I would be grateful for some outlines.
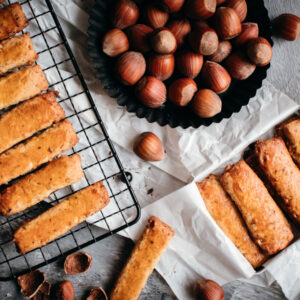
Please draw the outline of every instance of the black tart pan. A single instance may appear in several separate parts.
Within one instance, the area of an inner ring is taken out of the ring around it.
[[[135,97],[132,87],[128,87],[121,84],[114,76],[113,72],[114,60],[105,55],[101,50],[101,42],[104,35],[108,30],[112,28],[109,16],[112,1],[104,0],[96,0],[90,15],[90,25],[88,31],[88,50],[94,66],[96,70],[97,77],[101,80],[103,86],[111,97],[116,98],[119,105],[126,106],[127,112],[133,112],[140,118],[144,118],[151,122],[156,122],[162,126],[168,125],[173,128],[178,127],[186,128],[190,127],[199,128],[201,125],[208,126],[214,123],[218,123],[224,119],[230,118],[232,114],[240,111],[242,107],[248,104],[250,99],[255,96],[257,92],[262,86],[263,81],[267,76],[267,71],[270,65],[258,69],[246,80],[241,81],[233,80],[229,89],[224,93],[220,95],[223,103],[223,107],[221,113],[212,118],[206,119],[199,117],[192,112],[189,107],[182,108],[175,106],[167,101],[162,107],[154,109],[149,108],[140,103]],[[245,22],[254,22],[258,23],[260,36],[264,37],[273,45],[271,37],[272,29],[267,9],[265,8],[263,0],[247,0],[248,8],[248,14]]]

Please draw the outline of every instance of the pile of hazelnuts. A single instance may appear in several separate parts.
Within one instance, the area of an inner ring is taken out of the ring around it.
[[[178,106],[183,107],[189,105],[196,114],[202,118],[211,118],[222,111],[222,102],[218,94],[225,92],[230,86],[232,78],[239,80],[244,80],[251,76],[257,67],[262,67],[268,65],[272,58],[272,47],[266,39],[259,36],[259,29],[257,23],[243,22],[247,15],[247,4],[245,0],[166,0],[150,1],[116,0],[113,4],[111,15],[111,21],[114,28],[108,31],[103,38],[102,49],[105,54],[116,59],[114,72],[119,81],[125,85],[134,86],[136,98],[147,107],[157,108],[164,104],[167,100]],[[198,89],[197,81],[207,88]],[[176,68],[176,76],[172,77]]]

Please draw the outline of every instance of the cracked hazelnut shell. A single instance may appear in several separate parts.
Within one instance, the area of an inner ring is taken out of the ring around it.
[[[21,288],[21,292],[25,297],[30,298],[34,297],[41,287],[46,280],[46,277],[44,273],[38,270],[36,270],[29,273],[22,275],[18,277],[18,283]]]
[[[98,288],[95,288],[91,290],[89,296],[85,299],[88,300],[108,300],[108,298],[106,292],[100,287],[96,287]]]
[[[74,298],[74,289],[73,285],[70,281],[66,280],[65,280],[58,285],[55,290],[55,299],[58,300],[73,300]]]
[[[72,275],[79,274],[87,272],[90,268],[92,264],[92,257],[88,254],[84,252],[77,252],[72,254],[68,255],[64,263],[64,270],[66,274]]]

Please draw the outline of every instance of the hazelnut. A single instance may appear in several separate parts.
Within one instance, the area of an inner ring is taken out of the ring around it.
[[[221,5],[222,4],[228,0],[217,0],[217,6]]]
[[[243,22],[245,19],[247,15],[247,4],[245,0],[229,0],[226,2],[226,6],[234,9],[238,15],[241,22]]]
[[[191,31],[191,27],[190,22],[186,19],[184,20],[174,20],[167,24],[167,28],[173,33],[177,41],[177,46],[180,47],[184,45],[185,40],[187,36]]]
[[[219,44],[219,40],[216,32],[211,28],[204,28],[193,31],[189,36],[189,43],[192,49],[197,53],[204,55],[211,55],[217,51]]]
[[[186,106],[193,98],[193,97],[197,90],[197,85],[193,79],[189,78],[182,78],[174,81],[170,86],[168,92],[168,100],[175,104],[175,105],[182,106]]]
[[[264,66],[268,65],[271,61],[272,57],[272,47],[268,41],[265,38],[259,37],[258,38],[252,39],[247,43],[247,54],[249,58],[252,63],[258,66]]]
[[[108,298],[105,292],[101,287],[96,287],[98,288],[95,288],[91,290],[89,295],[86,300],[108,300]]]
[[[204,28],[208,28],[210,27],[206,21],[202,20],[195,20],[197,21],[193,21],[192,26],[193,29],[196,30],[202,29]]]
[[[115,70],[118,77],[121,82],[126,85],[133,85],[139,81],[144,74],[146,70],[146,62],[142,54],[137,52],[131,51],[125,53],[120,57],[119,57],[116,63],[116,67]]]
[[[208,61],[207,60],[202,69],[201,76],[202,79],[206,86],[211,89],[217,93],[222,93],[226,91],[229,87],[231,82],[231,78],[229,74],[225,68],[219,64],[214,62]]]
[[[247,43],[250,39],[257,38],[259,34],[259,29],[257,23],[248,22],[242,24],[242,31],[240,35],[234,39],[234,45],[237,47],[241,47]]]
[[[152,76],[146,76],[138,82],[137,87],[136,85],[135,93],[138,99],[139,100],[146,106],[152,108],[156,108],[161,106],[166,100],[167,90],[165,84],[160,80]]]
[[[180,52],[176,54],[176,67],[181,74],[185,76],[190,78],[194,78],[197,77],[201,70],[203,65],[203,56],[200,54],[195,53],[191,51],[183,51],[185,52]]]
[[[150,54],[147,60],[147,69],[149,74],[163,81],[166,80],[171,77],[174,71],[175,65],[175,59],[173,54],[162,55],[158,55],[158,54],[153,53],[151,54]]]
[[[169,16],[167,7],[163,5],[161,5],[154,3],[150,3],[145,7],[144,12],[144,18],[147,24],[151,26],[152,28],[156,29],[162,27],[167,23]]]
[[[228,57],[232,50],[232,46],[230,42],[228,41],[221,41],[219,44],[217,51],[207,58],[211,61],[219,63],[221,62]]]
[[[274,32],[280,37],[288,41],[293,41],[300,37],[300,19],[298,16],[291,14],[282,14],[275,19],[273,23]]]
[[[170,12],[170,13],[174,13],[177,12],[183,7],[185,0],[161,0],[161,2],[165,4],[168,8]]]
[[[192,108],[195,113],[202,118],[210,118],[216,115],[221,112],[222,108],[222,102],[220,98],[216,93],[209,89],[200,89],[195,95],[191,103]]]
[[[116,27],[122,29],[131,26],[136,23],[139,17],[139,11],[137,6],[133,0],[117,0],[114,6],[113,5],[112,16],[112,24]]]
[[[243,52],[234,52],[236,53],[232,53],[227,59],[226,58],[225,65],[232,78],[240,80],[244,80],[246,79],[253,74],[257,66],[251,63]]]
[[[74,288],[71,282],[67,280],[65,280],[58,285],[55,290],[55,299],[58,300],[73,300],[74,298]]]
[[[39,290],[39,293],[41,293],[45,295],[49,296],[51,291],[51,283],[47,281],[45,281],[42,285]]]
[[[84,252],[77,252],[67,256],[67,257],[64,264],[64,270],[66,274],[71,274],[71,275],[83,273],[85,272],[91,267],[92,263],[92,257],[88,254]]]
[[[188,0],[186,1],[185,10],[186,14],[189,18],[194,19],[199,19],[204,20],[209,18],[215,13],[216,9],[216,0]]]
[[[21,288],[21,292],[25,297],[29,298],[33,298],[37,293],[43,284],[46,280],[46,277],[44,273],[38,270],[36,270],[29,273],[22,275],[18,277],[18,283]]]
[[[153,30],[152,28],[146,25],[142,24],[135,24],[127,29],[126,32],[128,38],[132,49],[139,52],[144,53],[148,53],[151,49],[149,41],[149,38]]]
[[[125,52],[129,49],[129,42],[127,37],[123,31],[117,28],[114,29],[110,30],[105,34],[105,35],[103,39],[102,48],[104,53],[109,56],[111,57],[115,57]]]
[[[241,22],[235,10],[231,8],[227,7],[219,7],[217,10],[213,20],[214,25],[217,32],[221,40],[228,40],[233,38],[239,35],[240,34],[242,29]]]
[[[133,151],[134,149],[135,154],[145,161],[160,161],[164,159],[165,155],[164,148],[162,143],[158,136],[157,136],[153,133],[149,132],[145,132],[138,137],[134,144]]]
[[[154,31],[151,37],[150,42],[153,50],[158,53],[161,54],[168,54],[173,53],[176,51],[177,47],[177,43],[176,39],[174,35],[169,29],[165,28],[159,28]]]
[[[224,298],[224,292],[221,286],[215,282],[211,280],[201,280],[196,283],[194,288],[195,294],[198,300],[223,300]]]

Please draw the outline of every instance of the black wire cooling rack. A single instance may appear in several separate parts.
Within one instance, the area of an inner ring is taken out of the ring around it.
[[[0,281],[6,281],[33,270],[44,266],[60,258],[114,234],[132,225],[138,221],[140,214],[140,209],[125,172],[107,132],[83,77],[50,1],[35,1],[25,0],[20,2],[30,24],[25,31],[29,32],[36,50],[40,56],[37,63],[41,65],[49,82],[49,89],[59,91],[59,103],[64,108],[67,117],[71,122],[80,140],[78,144],[66,154],[79,153],[82,158],[82,164],[85,174],[84,178],[78,183],[56,192],[47,200],[21,213],[8,217],[0,216]],[[32,251],[24,255],[19,254],[12,240],[14,232],[24,221],[34,217],[73,193],[100,180],[103,181],[109,193],[111,201],[107,207],[73,229],[63,236],[43,247]],[[11,1],[7,0],[0,7],[11,4]]]

